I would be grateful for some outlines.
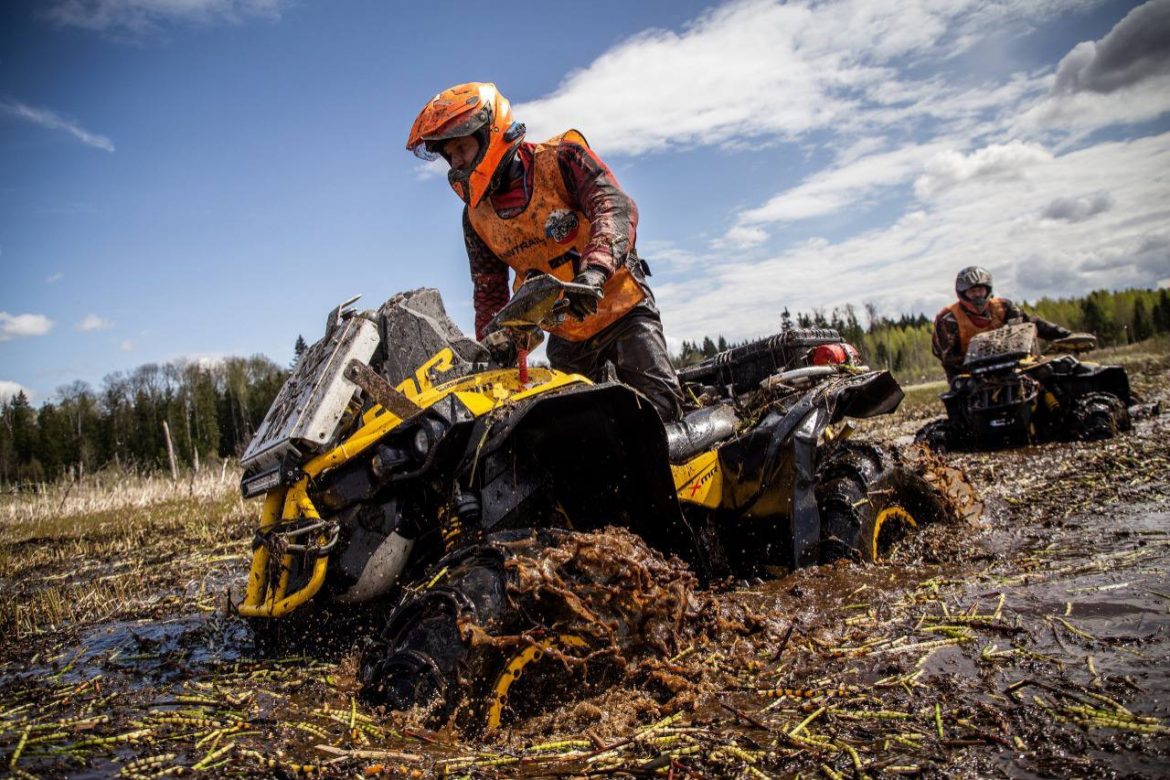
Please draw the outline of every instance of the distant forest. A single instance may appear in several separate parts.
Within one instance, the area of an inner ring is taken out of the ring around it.
[[[36,483],[107,467],[148,470],[168,467],[163,421],[168,425],[177,462],[184,468],[241,454],[289,372],[262,355],[248,358],[230,358],[213,365],[190,363],[146,364],[132,371],[110,374],[97,390],[81,381],[58,388],[53,398],[36,409],[22,393],[0,404],[0,484]],[[786,327],[832,327],[858,348],[870,366],[890,369],[904,383],[943,376],[930,350],[932,320],[924,315],[904,315],[895,319],[878,315],[871,307],[849,307],[792,314],[786,309],[777,314],[775,333]],[[1102,346],[1119,345],[1170,332],[1170,290],[1097,291],[1081,298],[1045,299],[1021,305],[1028,312],[1075,330],[1097,333]],[[693,364],[730,346],[722,336],[684,343],[674,362],[680,366]],[[299,337],[293,351],[299,356],[307,345]]]

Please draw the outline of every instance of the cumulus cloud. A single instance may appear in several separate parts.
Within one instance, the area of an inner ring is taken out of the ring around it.
[[[744,211],[739,217],[737,227],[732,231],[742,231],[745,225],[795,221],[832,213],[863,200],[884,189],[906,183],[922,171],[926,161],[944,150],[947,145],[944,141],[927,144],[913,144],[894,150],[866,155],[856,158],[849,157],[849,162],[820,172],[797,186],[775,196],[762,206]]]
[[[112,322],[95,314],[89,314],[84,319],[77,323],[76,330],[84,332],[89,332],[109,329],[113,324]]]
[[[1058,197],[1044,207],[1041,213],[1042,218],[1072,222],[1083,221],[1107,210],[1113,205],[1112,199],[1107,192],[1097,192],[1089,195],[1074,198],[1064,197]]]
[[[835,134],[872,134],[877,128],[903,127],[916,116],[946,123],[967,122],[1003,97],[998,90],[1035,92],[1034,79],[1022,78],[987,89],[951,86],[935,78],[908,76],[907,65],[930,59],[941,61],[1016,22],[1036,22],[1092,1],[1077,3],[1048,0],[986,4],[961,1],[885,3],[856,0],[784,3],[779,0],[743,0],[722,5],[700,16],[681,31],[650,30],[619,43],[584,68],[569,74],[551,94],[515,105],[515,112],[538,138],[576,125],[606,154],[638,154],[706,144],[741,149],[746,145],[797,139],[817,130]]]
[[[1123,142],[1102,143],[1067,153],[1044,155],[1045,161],[1028,169],[1028,176],[993,176],[971,179],[885,225],[834,241],[812,240],[761,258],[727,259],[706,268],[701,279],[675,279],[655,287],[668,334],[688,339],[719,332],[733,340],[766,334],[779,326],[763,314],[788,308],[794,311],[872,302],[885,314],[933,312],[950,300],[955,270],[972,263],[988,267],[996,277],[997,292],[1018,299],[1082,294],[1091,289],[1153,286],[1170,276],[1170,179],[1150,175],[1151,171],[1170,170],[1170,133]],[[1042,217],[1044,210],[1063,197],[1092,210],[1107,201],[1113,204],[1082,221]]]
[[[441,177],[445,178],[449,167],[445,161],[441,159],[430,162],[421,162],[415,165],[413,169],[415,181],[423,181]]]
[[[1052,92],[1060,94],[1088,91],[1107,94],[1150,78],[1170,74],[1170,0],[1152,0],[1129,12],[1103,39],[1079,43],[1058,64]]]
[[[140,33],[152,31],[166,23],[186,23],[209,24],[220,22],[237,23],[251,17],[277,18],[288,0],[51,0],[44,12],[49,19],[60,25],[102,31],[114,31]]]
[[[727,232],[722,238],[712,241],[712,246],[718,248],[732,248],[743,249],[758,246],[766,242],[769,236],[764,228],[742,225],[736,225]]]
[[[32,392],[28,389],[16,382],[8,380],[0,380],[0,403],[9,400],[22,392],[28,397],[32,397]]]
[[[930,198],[964,183],[975,181],[1020,179],[1024,177],[1028,169],[1051,161],[1054,157],[1045,148],[1037,144],[1013,141],[1006,144],[994,144],[977,150],[967,155],[952,150],[940,153],[926,163],[925,173],[915,181],[915,191],[920,197]]]
[[[1021,128],[1035,127],[1044,130],[1063,130],[1071,133],[1074,142],[1099,128],[1150,121],[1170,111],[1170,0],[1153,0],[1129,12],[1103,39],[1079,43],[1060,62],[1050,81],[1049,95],[1022,112],[1015,125]]]
[[[113,142],[107,137],[90,132],[75,121],[69,120],[48,109],[32,107],[21,102],[0,102],[0,111],[48,129],[64,131],[79,141],[89,146],[111,152],[116,151]]]
[[[0,312],[0,341],[6,341],[16,338],[45,335],[52,329],[53,324],[51,320],[43,315],[37,314],[21,314],[13,315],[6,312]]]

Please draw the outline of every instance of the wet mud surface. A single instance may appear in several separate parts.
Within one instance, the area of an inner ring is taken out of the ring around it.
[[[355,637],[339,637],[302,655],[261,653],[245,623],[225,610],[226,592],[245,577],[249,536],[246,512],[224,515],[226,531],[211,544],[154,549],[148,534],[131,550],[64,548],[23,569],[13,563],[28,552],[10,549],[0,595],[0,763],[14,777],[272,776],[671,777],[1165,777],[1170,762],[1170,416],[1138,421],[1133,432],[1106,443],[1047,445],[1002,453],[948,455],[980,487],[987,511],[979,522],[925,527],[886,564],[819,566],[772,580],[730,582],[675,596],[686,608],[685,627],[659,623],[652,648],[631,661],[614,686],[582,697],[580,689],[549,697],[549,709],[477,740],[426,728],[425,712],[386,713],[357,699]],[[933,411],[908,407],[875,438],[910,434]],[[1170,373],[1162,365],[1143,375],[1148,399],[1165,398]],[[50,622],[31,619],[29,610],[51,608],[50,589],[75,603]],[[527,582],[546,589],[558,584],[531,560]],[[116,577],[126,567],[148,587],[138,593]]]

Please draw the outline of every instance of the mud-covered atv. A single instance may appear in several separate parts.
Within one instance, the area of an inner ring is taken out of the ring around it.
[[[1135,404],[1125,368],[1081,361],[1073,353],[1087,351],[1096,345],[1094,337],[1079,333],[1052,343],[1048,355],[1039,354],[1036,326],[1031,323],[1016,323],[973,336],[964,359],[963,372],[952,381],[949,390],[940,396],[948,416],[930,422],[916,433],[916,441],[925,443],[935,450],[990,449],[1048,441],[1109,439],[1131,427],[1130,407]]]
[[[340,307],[330,314],[325,338],[305,352],[244,457],[244,496],[266,495],[241,614],[259,622],[277,622],[332,605],[385,604],[390,618],[362,655],[360,677],[366,697],[397,709],[427,703],[438,721],[454,715],[459,725],[478,730],[550,704],[555,693],[606,680],[629,652],[667,653],[691,606],[688,595],[698,578],[810,564],[846,555],[869,560],[879,558],[910,528],[954,513],[942,491],[877,447],[849,442],[839,420],[892,412],[903,395],[891,375],[855,366],[840,337],[833,331],[793,331],[728,352],[681,374],[696,402],[684,421],[664,426],[650,403],[626,386],[528,366],[522,350],[517,367],[492,367],[482,346],[458,333],[433,290],[395,296],[375,313]],[[560,315],[565,282],[539,275],[525,283],[493,323],[530,348]],[[665,560],[675,554],[696,573]]]

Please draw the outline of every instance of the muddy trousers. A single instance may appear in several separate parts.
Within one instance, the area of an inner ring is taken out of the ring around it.
[[[585,341],[570,341],[554,335],[550,336],[547,347],[547,355],[553,369],[581,374],[595,381],[604,380],[607,361],[613,364],[619,381],[639,392],[651,402],[665,423],[681,418],[682,392],[675,371],[670,362],[660,318],[656,311],[647,311],[640,306]]]

